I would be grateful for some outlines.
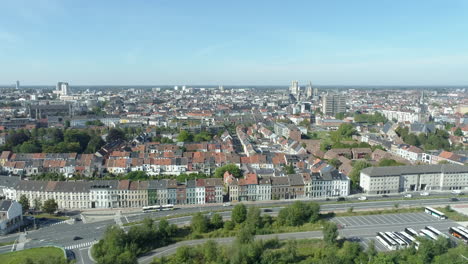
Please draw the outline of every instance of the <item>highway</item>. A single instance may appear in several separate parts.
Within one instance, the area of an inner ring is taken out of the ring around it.
[[[29,231],[26,236],[27,240],[24,249],[51,245],[55,245],[64,247],[73,250],[77,259],[77,263],[91,263],[86,248],[89,248],[93,242],[98,241],[102,236],[107,226],[116,224],[115,218],[94,222],[88,222],[78,221],[72,224],[63,223],[41,228],[33,231]],[[468,198],[459,197],[459,201],[452,202],[447,198],[413,199],[395,201],[381,200],[375,200],[351,203],[343,202],[327,203],[321,204],[321,212],[338,211],[344,211],[351,207],[355,210],[366,210],[388,208],[394,208],[396,203],[401,207],[411,206],[415,207],[433,205],[431,206],[462,203],[468,203]],[[207,205],[202,207],[181,208],[176,210],[147,213],[138,212],[134,213],[123,213],[119,219],[124,224],[130,222],[140,221],[149,216],[154,218],[171,217],[199,212],[200,211],[207,212],[221,210],[226,210],[226,212],[221,212],[223,218],[230,218],[230,211],[234,207],[224,207],[220,205],[211,206]],[[253,206],[266,207],[271,210],[270,214],[275,214],[284,206],[295,201],[276,201],[272,202],[250,204],[247,206]],[[189,224],[192,216],[181,216],[181,217],[169,219],[169,222],[179,225]],[[2,237],[0,242],[12,241],[19,237],[17,233],[6,238]],[[0,253],[11,251],[11,246],[7,247],[0,247]],[[82,239],[76,240],[72,240],[76,235]],[[130,227],[123,227],[127,230]]]

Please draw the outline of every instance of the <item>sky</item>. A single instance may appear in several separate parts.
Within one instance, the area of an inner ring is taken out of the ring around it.
[[[0,84],[12,84],[18,79],[23,84],[53,85],[58,81],[67,81],[72,85],[132,84],[137,85],[169,84],[256,85],[289,85],[292,80],[322,85],[468,85],[468,0],[378,0],[310,0],[306,1],[246,0],[229,1],[193,0],[132,0],[0,0]]]

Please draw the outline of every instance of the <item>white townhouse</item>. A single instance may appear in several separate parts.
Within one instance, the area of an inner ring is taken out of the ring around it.
[[[258,179],[258,184],[256,189],[257,193],[256,196],[256,200],[261,201],[271,200],[271,177],[267,176],[263,177]]]

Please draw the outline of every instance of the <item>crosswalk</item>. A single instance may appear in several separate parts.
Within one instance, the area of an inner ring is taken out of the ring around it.
[[[77,249],[91,246],[97,243],[99,241],[88,241],[90,242],[86,242],[78,244],[67,246],[63,247],[66,249],[70,249],[69,250],[73,249]]]
[[[52,226],[60,224],[66,223],[65,219],[64,221],[62,221],[54,223],[53,223],[46,226]]]

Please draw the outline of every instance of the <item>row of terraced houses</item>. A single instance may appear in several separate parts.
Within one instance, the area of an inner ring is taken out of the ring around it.
[[[8,199],[17,200],[24,194],[33,207],[35,200],[44,201],[50,199],[56,200],[60,209],[122,208],[136,208],[149,205],[221,203],[227,201],[262,201],[276,199],[290,199],[347,196],[350,188],[349,178],[328,166],[320,172],[310,173],[301,173],[282,176],[265,176],[259,177],[255,172],[249,172],[242,178],[235,178],[227,172],[223,178],[212,178],[189,180],[181,182],[171,179],[140,181],[117,180],[77,181],[44,181],[22,180],[16,176],[0,176],[0,194]],[[266,171],[273,174],[274,170]]]

